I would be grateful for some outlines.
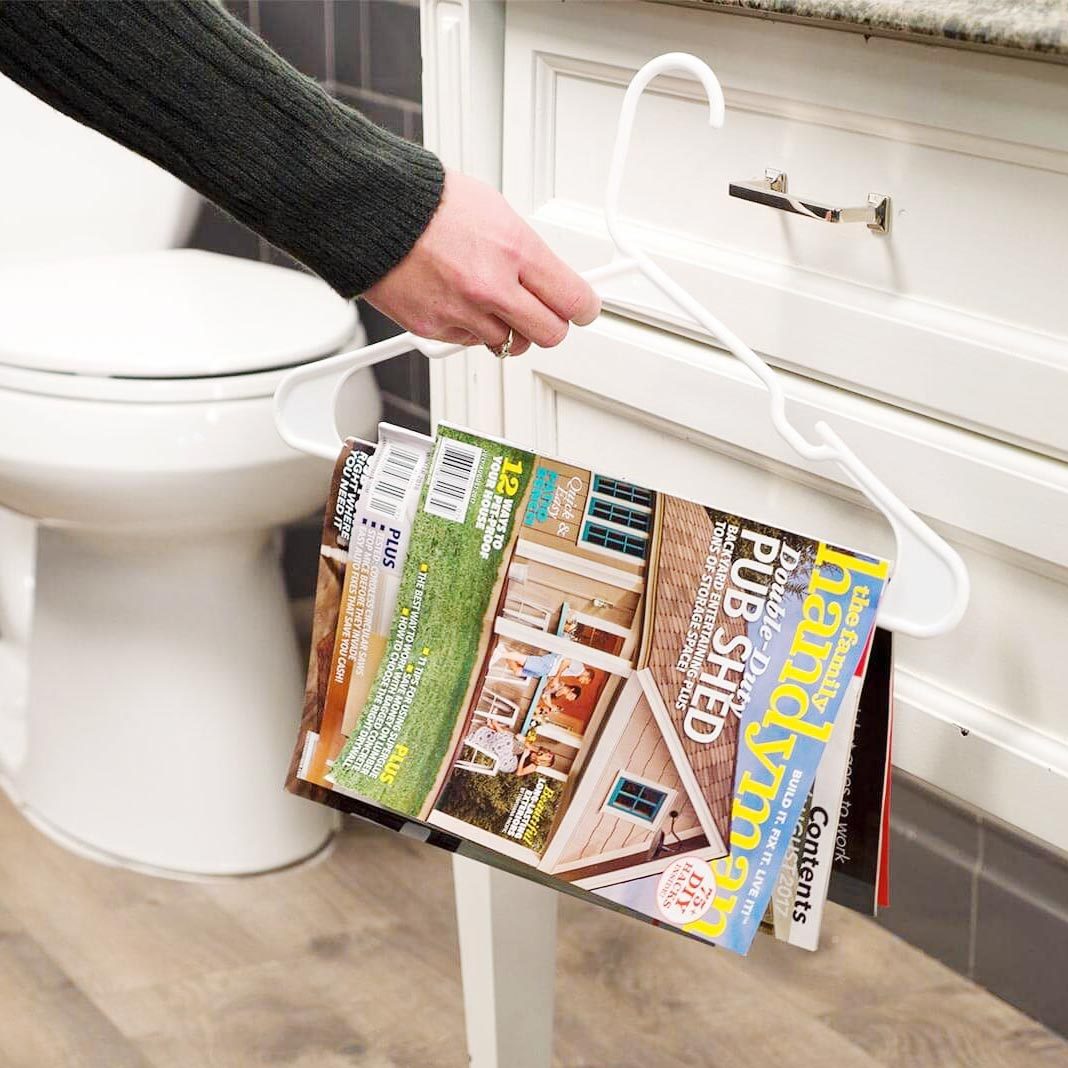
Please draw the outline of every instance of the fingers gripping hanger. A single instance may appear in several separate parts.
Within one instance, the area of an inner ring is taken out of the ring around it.
[[[889,522],[896,538],[897,550],[893,574],[879,607],[877,623],[885,628],[916,637],[929,637],[951,630],[962,617],[969,598],[969,574],[957,553],[898,498],[856,455],[829,425],[821,421],[813,426],[819,441],[810,441],[788,420],[785,394],[778,374],[734,333],[650,259],[620,227],[617,209],[636,110],[643,91],[654,78],[670,70],[690,73],[702,83],[708,98],[710,125],[721,128],[725,115],[724,96],[718,80],[707,64],[687,53],[669,53],[649,61],[633,78],[624,96],[608,178],[605,206],[606,227],[620,255],[610,263],[582,275],[595,287],[611,278],[638,271],[699,326],[709,333],[750,369],[768,391],[771,421],[782,438],[806,461],[834,461]],[[337,395],[346,379],[358,370],[416,348],[432,360],[463,352],[463,346],[439,343],[407,333],[382,342],[295,369],[281,383],[275,395],[276,424],[283,438],[294,448],[333,460],[341,447],[335,417]]]

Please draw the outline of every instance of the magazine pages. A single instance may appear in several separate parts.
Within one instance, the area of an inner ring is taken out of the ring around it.
[[[312,643],[300,730],[287,785],[314,800],[328,801],[331,784],[322,778],[327,757],[323,754],[333,748],[340,749],[343,740],[337,727],[323,720],[328,685],[336,657],[335,649],[342,589],[346,578],[349,544],[356,510],[366,473],[375,451],[375,446],[350,440],[344,444],[335,467],[323,527],[318,567],[312,631]],[[318,784],[319,789],[303,787],[303,783]]]
[[[776,883],[772,904],[763,924],[779,939],[810,950],[817,949],[825,901],[836,880],[848,878],[861,911],[873,912],[884,803],[882,787],[889,762],[888,714],[890,698],[891,633],[876,629],[868,650],[848,687],[832,737],[823,754],[802,818],[798,822]],[[854,790],[853,778],[858,752],[876,765],[871,784]],[[858,847],[870,860],[868,865],[857,865],[851,854],[853,838],[859,838]],[[849,877],[844,874],[846,864],[855,873]]]
[[[844,783],[828,894],[831,901],[868,915],[876,915],[879,906],[887,905],[886,888],[888,862],[890,771],[890,744],[893,693],[892,686],[893,658],[892,634],[878,628],[873,636],[868,669],[864,682]]]
[[[824,749],[867,645],[888,571],[886,562],[444,425],[435,443],[409,436],[393,515],[372,514],[371,499],[387,471],[382,445],[368,462],[350,528],[383,523],[382,537],[350,535],[343,581],[334,575],[336,621],[329,649],[314,654],[294,789],[310,786],[415,821],[486,850],[507,864],[744,953],[764,914]]]

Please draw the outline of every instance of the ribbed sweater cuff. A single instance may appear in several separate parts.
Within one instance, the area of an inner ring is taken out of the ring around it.
[[[300,169],[308,178],[299,212],[293,212],[281,201],[279,211],[263,220],[258,229],[265,238],[311,268],[344,296],[354,296],[367,290],[404,258],[429,224],[441,200],[445,174],[441,161],[432,153],[379,128],[352,109],[331,100],[337,120],[318,129],[318,138],[297,144],[278,143],[278,151],[292,166],[294,153],[305,152],[309,157]]]

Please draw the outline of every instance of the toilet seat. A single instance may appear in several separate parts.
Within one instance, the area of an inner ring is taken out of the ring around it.
[[[187,378],[112,378],[44,371],[29,370],[0,363],[0,389],[45,397],[76,400],[142,404],[163,404],[223,401],[271,397],[289,368],[284,367],[269,371],[242,373],[219,377]],[[364,343],[362,332],[356,323],[357,332],[349,334],[355,348]],[[342,344],[323,352],[321,356],[332,355]]]
[[[287,368],[332,354],[353,339],[357,318],[354,305],[338,296],[321,280],[298,271],[198,250],[165,251],[90,257],[0,269],[0,388],[49,396],[148,403],[267,397]]]

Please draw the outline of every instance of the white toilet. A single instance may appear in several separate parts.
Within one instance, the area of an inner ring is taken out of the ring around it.
[[[105,861],[180,876],[248,874],[293,864],[316,854],[329,839],[334,821],[326,810],[289,796],[282,788],[299,717],[303,673],[280,572],[278,528],[317,510],[326,495],[329,466],[291,451],[277,436],[272,419],[272,392],[285,369],[362,342],[355,309],[316,278],[278,267],[180,248],[196,210],[194,195],[164,172],[54,112],[0,77],[0,132],[5,146],[0,202],[18,207],[0,212],[0,783],[35,824],[64,844]],[[338,417],[347,432],[370,435],[379,417],[379,397],[367,371],[351,382]]]

